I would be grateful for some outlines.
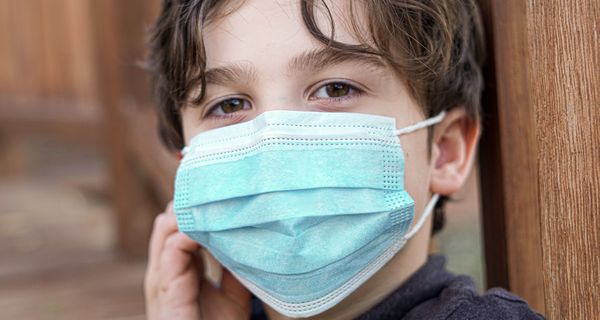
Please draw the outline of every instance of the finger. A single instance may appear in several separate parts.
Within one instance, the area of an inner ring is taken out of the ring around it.
[[[155,218],[153,226],[153,230],[151,235],[149,247],[149,265],[155,265],[158,260],[160,253],[163,249],[164,244],[168,236],[178,231],[177,222],[175,215],[166,213],[161,213]]]
[[[165,210],[166,213],[169,214],[174,214],[174,206],[173,208],[174,204],[173,201],[170,201],[167,205],[166,209]]]
[[[251,300],[251,295],[249,291],[232,275],[230,271],[223,267],[223,274],[221,282],[221,288],[222,292],[244,309],[250,307]]]
[[[161,232],[163,237],[161,238],[165,238],[168,234],[164,234],[165,230],[166,232],[171,233],[173,229],[177,227],[177,223],[176,216],[174,220],[172,216],[175,216],[173,208],[173,201],[170,201],[164,211],[160,214],[156,216],[154,221],[153,230],[160,230],[156,238],[160,238]],[[158,242],[162,244],[162,241]]]
[[[201,247],[193,240],[183,233],[178,232],[169,236],[164,245],[164,249],[160,255],[160,264],[159,268],[162,278],[169,280],[177,277],[189,269],[191,263],[196,251]]]

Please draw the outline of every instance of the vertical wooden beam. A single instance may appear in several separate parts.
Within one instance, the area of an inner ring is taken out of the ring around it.
[[[98,98],[105,115],[105,123],[106,149],[109,156],[111,169],[111,189],[115,206],[118,248],[130,255],[141,256],[147,252],[147,244],[151,227],[152,217],[149,211],[156,209],[144,181],[140,179],[141,175],[128,147],[127,142],[129,133],[127,129],[123,113],[123,109],[128,107],[124,85],[123,67],[135,63],[123,60],[123,51],[120,45],[124,39],[120,39],[121,31],[120,1],[114,0],[104,0],[100,1],[91,1],[90,12],[94,27],[94,48],[96,67]]]
[[[494,188],[487,186],[486,177],[497,175],[495,181],[501,181],[499,195],[484,196],[484,220],[491,221],[498,218],[488,198],[492,198],[499,202],[505,232],[508,287],[529,301],[535,309],[546,314],[549,319],[593,319],[600,314],[600,212],[600,82],[600,64],[598,39],[600,3],[594,0],[583,0],[575,2],[564,0],[550,1],[491,0],[482,2],[489,10],[492,24],[497,101],[497,114],[501,169],[497,172],[482,168],[482,190],[485,194]],[[490,160],[486,155],[481,155],[481,161]],[[487,249],[494,248],[495,244],[486,244]]]
[[[122,84],[119,70],[120,58],[117,35],[118,35],[118,21],[116,1],[110,0],[103,1],[91,1],[89,15],[92,19],[94,42],[93,47],[98,98],[104,117],[104,123],[105,149],[108,156],[111,172],[111,193],[114,205],[115,215],[115,224],[117,228],[117,245],[128,253],[135,250],[128,241],[128,215],[132,210],[130,200],[131,190],[134,184],[131,172],[127,166],[126,144],[124,142],[125,132],[124,123],[119,113],[122,106]]]
[[[505,217],[508,264],[509,288],[527,299],[535,309],[544,312],[545,308],[543,276],[539,271],[542,267],[540,228],[537,150],[537,140],[535,134],[535,112],[530,100],[530,85],[528,81],[529,53],[527,49],[527,17],[526,2],[519,0],[511,0],[506,2],[494,1],[492,9],[494,25],[493,27],[496,62],[499,121],[501,136],[502,161],[505,169],[504,176]]]
[[[532,104],[536,118],[535,137],[538,142],[539,202],[540,213],[544,285],[549,319],[592,319],[600,316],[600,38],[600,2],[596,0],[563,1],[527,1],[530,69],[528,75]]]
[[[491,14],[493,41],[497,97],[497,114],[492,118],[498,121],[499,144],[487,145],[487,148],[501,148],[497,153],[502,164],[499,172],[489,171],[486,167],[481,182],[485,194],[497,198],[492,204],[483,196],[484,220],[485,232],[498,233],[504,229],[505,236],[495,235],[499,241],[505,241],[503,248],[487,235],[486,256],[492,260],[487,262],[488,274],[497,277],[505,277],[507,288],[526,298],[533,308],[541,312],[545,310],[542,274],[538,272],[542,267],[540,228],[538,198],[538,174],[536,158],[537,142],[531,129],[535,127],[534,111],[529,100],[527,36],[525,38],[527,18],[526,3],[519,0],[491,1],[489,9]],[[501,173],[500,185],[504,190],[494,190],[492,196],[486,188],[496,188],[488,186],[485,178]],[[492,274],[500,264],[506,271],[507,275],[496,275]],[[491,160],[484,158],[490,154],[483,156],[482,162],[487,166]],[[506,252],[496,251],[504,248]],[[484,138],[483,143],[489,143]]]

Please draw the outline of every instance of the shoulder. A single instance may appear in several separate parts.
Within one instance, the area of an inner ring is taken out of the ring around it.
[[[455,307],[451,309],[446,319],[527,319],[536,320],[544,318],[531,309],[525,300],[501,288],[492,288],[480,296],[476,291],[448,287],[455,292],[448,292],[457,296]]]
[[[499,319],[528,319],[536,320],[545,318],[531,309],[525,300],[501,288],[493,288],[481,295],[477,291],[471,279],[465,276],[459,276],[454,279],[440,292],[439,296],[435,298],[423,303],[416,308],[412,310],[406,319],[420,319],[424,316],[429,319],[446,319],[450,320],[467,319],[484,319],[488,320]]]

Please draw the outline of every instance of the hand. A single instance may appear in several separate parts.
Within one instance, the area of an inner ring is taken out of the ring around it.
[[[151,320],[174,319],[222,319],[227,320],[248,319],[251,311],[250,293],[224,268],[220,288],[216,288],[204,278],[204,265],[199,251],[201,246],[184,234],[178,231],[176,218],[170,202],[165,212],[157,216],[154,222],[149,248],[149,260],[145,275],[144,288],[147,318]]]

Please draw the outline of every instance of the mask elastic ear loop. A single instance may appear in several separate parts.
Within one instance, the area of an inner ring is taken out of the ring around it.
[[[184,156],[189,152],[190,147],[188,146],[187,146],[182,149],[181,150],[181,155]]]
[[[418,232],[426,220],[433,210],[439,198],[439,194],[434,194],[424,210],[423,214],[421,216],[418,221],[415,225],[404,237],[408,240]]]
[[[446,114],[446,111],[443,111],[434,117],[425,120],[407,127],[395,130],[394,133],[397,135],[401,135],[410,133],[430,126],[441,122],[444,118]],[[424,211],[419,220],[411,230],[405,235],[405,239],[409,239],[415,235],[420,229],[426,220],[433,210],[435,205],[439,198],[439,194],[434,194],[424,210]]]
[[[421,129],[438,123],[442,121],[446,114],[446,111],[442,111],[437,115],[436,116],[415,124],[409,126],[404,128],[398,129],[394,131],[395,135],[401,135],[410,133]]]

